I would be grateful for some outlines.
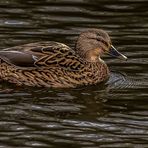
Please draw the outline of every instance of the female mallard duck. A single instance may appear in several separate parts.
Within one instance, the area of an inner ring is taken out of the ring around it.
[[[107,66],[104,62],[100,57],[103,53],[107,53],[115,57],[120,57],[126,59],[124,55],[118,52],[112,45],[111,40],[108,34],[104,31],[100,29],[91,29],[84,32],[82,32],[78,38],[75,49],[73,50],[69,47],[61,43],[51,41],[34,43],[27,44],[6,49],[0,51],[0,79],[5,80],[11,83],[14,83],[18,85],[22,85],[42,87],[73,87],[85,85],[89,85],[99,83],[105,81],[109,78],[109,70]]]

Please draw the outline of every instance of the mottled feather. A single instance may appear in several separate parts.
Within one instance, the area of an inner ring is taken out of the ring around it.
[[[51,41],[43,42],[32,43],[14,47],[5,49],[0,51],[0,79],[19,85],[35,86],[40,87],[44,86],[45,87],[73,87],[85,85],[89,85],[99,83],[107,80],[109,75],[109,71],[107,65],[100,60],[98,52],[96,55],[97,56],[96,61],[90,61],[85,54],[90,49],[91,53],[94,57],[94,53],[96,53],[97,46],[96,43],[101,46],[102,43],[97,43],[101,41],[96,41],[91,43],[92,39],[88,42],[87,42],[89,35],[88,31],[88,38],[86,35],[79,40],[78,43],[83,44],[77,46],[74,50],[64,44],[56,42]],[[100,32],[100,30],[93,30],[93,33]],[[89,46],[87,46],[87,43],[89,43]],[[84,46],[85,42],[86,46]],[[97,48],[100,49],[102,48]],[[83,54],[78,54],[81,53]]]

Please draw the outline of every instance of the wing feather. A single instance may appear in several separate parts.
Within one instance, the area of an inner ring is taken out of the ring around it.
[[[56,42],[49,41],[47,42],[42,42],[32,43],[5,49],[6,50],[3,50],[3,58],[8,60],[5,61],[8,62],[8,61],[17,66],[30,67],[28,66],[34,67],[32,66],[40,68],[41,67],[55,67],[62,68],[68,70],[75,71],[84,68],[84,61],[76,54],[74,50],[71,49],[71,48],[64,44]],[[19,51],[15,56],[14,55],[12,60],[12,53],[15,51]],[[5,58],[4,55],[7,55],[7,57]],[[28,62],[31,65],[27,65]],[[1,54],[0,52],[0,56],[1,58]],[[25,57],[26,59],[26,60],[24,59]]]

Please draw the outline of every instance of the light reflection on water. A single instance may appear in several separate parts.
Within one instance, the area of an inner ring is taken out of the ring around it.
[[[147,77],[148,56],[147,47],[148,49],[147,38],[148,31],[147,18],[148,12],[147,5],[147,1],[141,0],[132,1],[118,0],[119,1],[109,0],[92,1],[86,0],[66,1],[57,1],[45,0],[44,2],[31,0],[26,1],[12,0],[0,1],[0,41],[1,49],[21,44],[38,41],[49,40],[54,40],[65,43],[74,48],[76,37],[80,32],[88,28],[102,28],[108,31],[112,38],[113,44],[129,58],[127,62],[105,56],[104,59],[112,70],[116,71],[112,74],[108,86],[95,86],[73,89],[64,89],[24,88],[17,88],[13,85],[2,83],[0,85],[0,146],[7,147],[63,147],[67,146],[74,147],[100,147],[104,148],[111,147],[148,147],[148,109],[147,100],[148,96],[147,89],[148,84]],[[112,84],[112,76],[118,80]]]

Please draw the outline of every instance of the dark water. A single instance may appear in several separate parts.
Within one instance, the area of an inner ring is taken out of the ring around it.
[[[148,1],[146,0],[94,0],[44,0],[40,1],[30,0],[0,0],[0,49],[31,42],[47,40],[53,40],[66,43],[73,48],[77,35],[82,31],[88,28],[101,28],[106,30],[112,38],[114,46],[128,56],[129,60],[125,62],[120,60],[108,57],[103,57],[110,68],[116,71],[113,76],[117,78],[117,82],[113,84],[111,79],[108,86],[93,86],[76,89],[52,89],[22,88],[18,88],[13,85],[4,84],[0,84],[0,147],[5,147],[9,148],[18,147],[25,148],[50,147],[63,148],[67,147],[72,148],[93,148],[130,147],[139,148],[148,147],[148,57]],[[123,75],[118,74],[123,73]]]

